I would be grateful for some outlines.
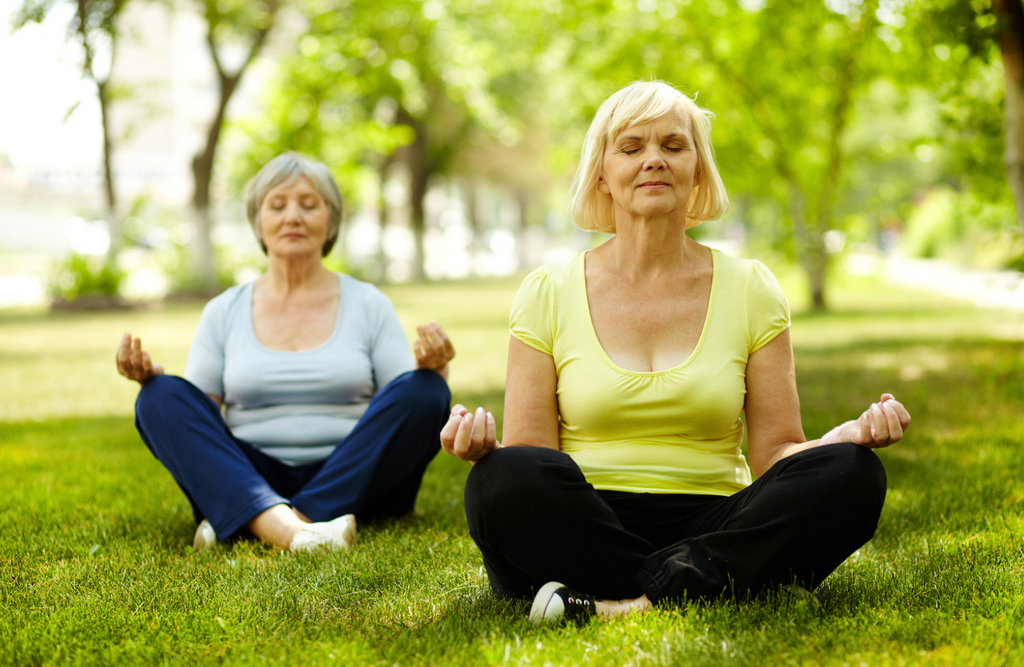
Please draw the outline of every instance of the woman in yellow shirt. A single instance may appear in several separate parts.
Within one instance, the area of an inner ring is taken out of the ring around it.
[[[609,241],[559,267],[542,267],[526,277],[513,305],[505,403],[504,444],[497,442],[493,415],[456,406],[440,437],[446,451],[476,464],[466,483],[465,502],[470,532],[482,552],[492,588],[500,597],[534,597],[532,620],[626,613],[665,599],[706,599],[788,585],[793,592],[813,588],[874,534],[885,496],[885,471],[872,449],[899,441],[911,418],[903,406],[886,393],[857,419],[838,426],[819,440],[806,441],[801,424],[786,300],[773,275],[759,262],[734,259],[690,240],[685,229],[721,215],[729,203],[711,151],[709,114],[671,86],[660,82],[635,82],[611,96],[598,110],[585,141],[569,204],[574,221],[583,228],[615,234]],[[750,468],[740,450],[745,412]]]

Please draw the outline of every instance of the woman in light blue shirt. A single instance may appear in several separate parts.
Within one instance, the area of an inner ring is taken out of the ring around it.
[[[184,378],[166,375],[130,333],[124,334],[116,354],[118,372],[142,384],[136,407],[136,425],[144,441],[187,495],[198,523],[193,547],[201,549],[234,537],[251,535],[284,549],[349,548],[356,542],[355,516],[400,515],[412,510],[424,471],[438,449],[438,435],[451,401],[446,379],[454,348],[436,321],[419,327],[413,355],[390,300],[372,285],[326,270],[321,261],[336,243],[341,221],[341,194],[325,165],[289,152],[270,161],[249,184],[246,199],[247,216],[268,259],[268,271],[253,282],[228,289],[205,306],[189,355]]]

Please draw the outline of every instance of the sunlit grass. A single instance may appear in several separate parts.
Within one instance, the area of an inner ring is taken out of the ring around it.
[[[169,476],[141,444],[130,419],[136,387],[114,373],[113,349],[126,328],[143,337],[156,359],[180,374],[201,305],[172,304],[155,311],[0,318],[0,664],[222,663],[347,664],[815,665],[995,665],[1024,663],[1024,425],[1024,315],[952,307],[932,298],[861,280],[835,294],[833,316],[796,314],[794,333],[805,430],[810,438],[857,414],[884,389],[906,401],[915,418],[906,441],[881,453],[889,476],[889,495],[877,535],[818,589],[819,606],[783,598],[664,607],[641,617],[577,628],[533,628],[526,622],[524,605],[499,603],[491,596],[462,513],[462,486],[469,467],[443,455],[432,462],[413,516],[361,527],[359,547],[345,555],[276,553],[254,543],[197,555],[190,547],[194,527],[187,502]],[[516,280],[388,289],[407,329],[431,317],[445,324],[460,352],[451,377],[456,401],[485,404],[500,416],[507,341],[506,319]]]

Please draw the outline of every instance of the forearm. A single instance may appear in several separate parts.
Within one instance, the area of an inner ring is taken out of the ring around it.
[[[833,444],[849,440],[844,434],[845,430],[854,425],[856,422],[849,421],[835,427],[819,439],[802,442],[784,442],[772,447],[760,457],[751,456],[751,466],[756,475],[761,476],[777,463],[782,460],[799,452],[808,450],[816,447]]]

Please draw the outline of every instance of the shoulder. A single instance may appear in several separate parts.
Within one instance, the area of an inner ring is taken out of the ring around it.
[[[755,291],[764,294],[768,294],[778,298],[785,299],[783,291],[775,275],[765,264],[760,261],[755,259],[749,260],[742,260],[745,264],[744,271],[748,291]]]
[[[527,290],[552,292],[556,293],[572,286],[575,280],[578,280],[583,269],[583,253],[575,256],[567,262],[559,264],[544,265],[535,269],[524,278],[520,288],[520,292]]]
[[[760,261],[752,259],[743,259],[735,257],[715,248],[710,248],[712,254],[714,258],[716,269],[720,272],[741,276],[745,278],[749,276],[752,272],[758,270],[754,267],[760,267],[767,270]]]
[[[742,312],[747,325],[749,352],[754,352],[762,347],[779,333],[790,326],[790,311],[787,298],[775,276],[765,264],[757,260],[742,260],[730,258],[722,263],[734,271],[737,278],[734,282],[737,289],[742,290]],[[725,257],[720,252],[718,257]]]
[[[339,280],[342,301],[348,298],[367,303],[376,303],[385,302],[390,303],[388,297],[377,287],[370,283],[362,281],[346,274],[335,273]]]
[[[218,317],[223,319],[228,318],[237,312],[240,306],[244,306],[247,302],[251,301],[253,282],[248,282],[243,284],[231,287],[212,299],[204,306],[203,313],[204,317]]]
[[[394,312],[394,308],[389,298],[377,287],[370,283],[359,280],[346,274],[335,274],[339,277],[341,308],[346,309],[357,309],[369,314],[386,315]]]
[[[721,277],[731,279],[742,283],[746,289],[755,289],[781,292],[778,281],[770,269],[761,261],[754,259],[742,259],[734,257],[716,249],[712,249],[716,270]]]

